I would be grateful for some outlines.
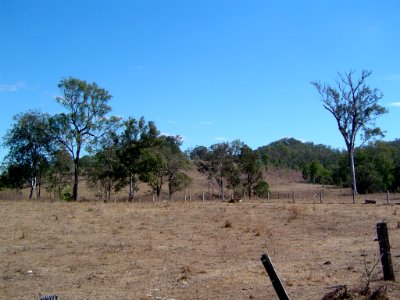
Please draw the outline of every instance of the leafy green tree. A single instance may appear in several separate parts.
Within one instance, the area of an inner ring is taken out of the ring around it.
[[[252,150],[249,146],[243,145],[240,149],[240,153],[238,157],[238,163],[241,171],[245,176],[245,180],[244,185],[248,193],[250,199],[253,192],[254,185],[255,186],[263,179],[262,172],[262,165],[259,159],[257,152]]]
[[[185,186],[188,181],[187,175],[182,172],[190,167],[188,160],[184,153],[180,150],[181,140],[180,136],[161,136],[157,138],[157,144],[153,147],[145,149],[144,155],[141,164],[147,166],[147,170],[144,168],[141,169],[144,171],[141,175],[141,179],[149,184],[159,199],[162,190],[163,184],[168,183],[169,197],[171,199],[173,193],[185,187]]]
[[[128,184],[129,186],[129,200],[133,201],[138,182],[141,177],[147,180],[149,177],[144,177],[144,173],[148,172],[150,167],[154,167],[155,157],[150,155],[149,150],[148,150],[156,145],[159,133],[154,122],[146,122],[143,117],[138,120],[130,118],[123,123],[123,131],[119,139],[119,144],[117,154],[121,167],[118,173],[118,177],[121,185]]]
[[[9,165],[20,166],[19,170],[25,170],[29,173],[24,176],[24,178],[29,178],[30,190],[29,198],[31,199],[38,184],[39,188],[37,191],[37,197],[40,197],[40,187],[43,175],[47,166],[47,161],[49,156],[53,149],[53,142],[52,137],[49,133],[49,115],[40,112],[35,110],[34,110],[19,114],[14,117],[15,122],[4,138],[4,145],[9,148],[9,153],[6,158]]]
[[[180,136],[164,136],[166,137],[161,137],[163,146],[162,144],[161,150],[163,158],[165,161],[165,167],[168,185],[169,195],[171,201],[173,193],[180,191],[186,188],[190,185],[192,180],[184,171],[190,169],[190,163],[188,159],[185,154],[181,151],[180,147],[182,144],[182,140]]]
[[[166,162],[164,158],[162,153],[158,147],[151,148],[145,148],[142,153],[140,164],[142,165],[141,169],[142,171],[139,175],[139,177],[142,181],[147,183],[151,187],[152,191],[156,194],[158,199],[160,198],[163,185],[165,182],[167,175],[166,166]]]
[[[14,189],[18,192],[22,189],[27,180],[29,180],[29,165],[16,164],[16,165],[12,164],[8,164],[5,169],[6,170],[3,170],[0,176],[0,190],[7,189]]]
[[[335,164],[334,164],[330,167],[331,173],[332,183],[340,187],[350,187],[351,185],[350,170],[349,165],[348,154],[344,152],[338,157],[338,158]]]
[[[322,184],[327,184],[331,182],[331,175],[329,171],[319,162],[318,161],[314,161],[304,166],[303,171],[303,178],[309,182],[313,183],[313,184],[317,183]]]
[[[349,73],[339,74],[339,79],[336,81],[337,89],[328,84],[324,84],[317,82],[312,83],[321,96],[324,108],[330,112],[336,121],[340,132],[345,142],[349,158],[350,172],[353,192],[356,194],[357,190],[355,164],[355,153],[357,138],[360,138],[360,144],[362,145],[373,138],[383,136],[381,129],[375,126],[375,120],[381,115],[387,112],[387,109],[378,104],[382,96],[378,89],[371,89],[366,83],[367,78],[371,75],[371,72],[363,70],[359,79],[353,79],[354,71],[350,71]]]
[[[118,192],[122,187],[121,182],[117,176],[118,171],[120,166],[119,161],[116,155],[116,148],[111,147],[103,150],[95,154],[92,158],[92,164],[90,165],[91,169],[87,169],[88,171],[88,184],[90,188],[96,191],[96,195],[105,201],[110,201],[111,199],[112,192]]]
[[[358,169],[357,175],[357,179],[359,190],[362,193],[371,192],[375,192],[381,190],[382,186],[382,179],[379,175],[374,163],[370,158],[370,154],[367,150],[363,149],[359,149],[357,152],[356,159]]]
[[[388,143],[378,142],[377,143],[358,149],[356,153],[356,161],[358,169],[357,176],[360,192],[364,193],[367,192],[379,192],[386,191],[391,188],[395,179],[394,172],[395,167],[393,157],[393,150]]]
[[[254,186],[254,190],[256,193],[258,197],[262,197],[264,198],[268,196],[269,188],[269,186],[267,182],[263,180],[261,180]]]
[[[236,173],[237,167],[234,163],[233,153],[229,143],[224,142],[212,145],[209,150],[207,156],[204,160],[200,160],[196,161],[196,163],[200,172],[207,174],[209,179],[213,179],[216,183],[219,190],[221,194],[221,199],[224,200],[224,190],[227,183],[232,187],[236,186],[235,182],[237,181]]]
[[[185,173],[181,171],[177,172],[175,176],[169,178],[168,185],[169,193],[169,197],[171,201],[172,199],[172,195],[176,192],[181,191],[186,189],[192,184],[193,180],[193,178],[192,178]]]
[[[189,153],[190,159],[195,160],[204,160],[206,159],[208,154],[208,150],[207,147],[203,146],[195,146]]]
[[[80,169],[80,159],[82,151],[86,148],[88,151],[98,140],[112,125],[117,120],[114,118],[107,118],[106,115],[112,110],[108,103],[111,98],[109,92],[99,87],[94,83],[90,84],[85,81],[70,77],[66,79],[62,79],[58,86],[62,92],[62,96],[56,98],[57,102],[68,112],[55,115],[52,119],[52,125],[53,131],[57,140],[64,148],[68,150],[72,157],[74,162],[74,173],[73,196],[75,202],[78,198],[78,192]]]
[[[59,149],[53,153],[49,161],[49,167],[48,171],[46,175],[47,184],[46,188],[55,198],[56,196],[60,199],[62,199],[62,195],[66,192],[66,188],[70,186],[71,182],[70,178],[71,178],[73,166],[73,161],[70,155],[67,151],[63,149]]]
[[[112,192],[117,192],[124,186],[124,182],[121,182],[120,177],[122,170],[121,162],[118,156],[119,146],[118,125],[115,129],[110,131],[101,138],[100,147],[94,155],[90,157],[86,156],[81,159],[81,164],[88,179],[88,184],[91,189],[96,191],[96,196],[105,201],[110,201],[111,199]]]

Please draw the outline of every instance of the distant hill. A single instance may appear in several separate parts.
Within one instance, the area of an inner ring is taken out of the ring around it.
[[[337,150],[325,145],[319,144],[316,145],[311,142],[304,143],[293,138],[286,138],[273,142],[268,145],[260,147],[256,150],[266,165],[282,168],[287,168],[295,170],[301,170],[305,165],[317,160],[323,165],[328,168],[332,167],[340,158],[343,154],[343,151]]]

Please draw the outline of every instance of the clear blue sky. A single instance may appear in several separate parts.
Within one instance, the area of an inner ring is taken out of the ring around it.
[[[390,113],[380,118],[377,124],[387,132],[385,140],[400,138],[399,116],[400,112],[400,0],[279,0],[274,1],[198,0],[123,0],[117,1],[55,0],[2,0],[0,6],[0,134],[2,138],[13,122],[12,117],[18,113],[36,109],[53,114],[61,110],[54,98],[61,93],[57,87],[60,79],[71,76],[96,83],[114,95],[110,103],[113,108],[112,114],[124,117],[144,117],[155,122],[162,133],[183,136],[183,149],[200,145],[208,146],[221,141],[239,139],[255,149],[285,136],[341,148],[345,146],[333,119],[323,108],[317,93],[309,82],[316,80],[332,83],[338,72],[367,69],[374,71],[368,83],[385,93],[381,103],[389,108]],[[0,161],[5,156],[5,149],[0,149]]]

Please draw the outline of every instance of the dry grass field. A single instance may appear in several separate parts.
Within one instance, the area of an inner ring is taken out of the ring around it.
[[[223,203],[216,201],[126,203],[111,203],[89,202],[73,203],[41,201],[0,201],[0,299],[39,299],[40,295],[57,295],[63,299],[277,299],[272,285],[260,261],[261,254],[268,253],[291,298],[296,299],[320,299],[334,287],[340,285],[347,285],[351,288],[359,288],[365,285],[365,274],[372,269],[379,255],[375,224],[383,219],[388,223],[393,260],[396,274],[400,279],[400,206],[381,203],[376,205],[348,204],[290,203],[286,201],[245,200],[241,203]],[[396,283],[383,283],[379,263],[371,279],[373,286],[386,285],[390,299],[400,299],[400,285]]]

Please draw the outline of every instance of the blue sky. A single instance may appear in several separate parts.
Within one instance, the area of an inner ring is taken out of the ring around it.
[[[345,146],[333,118],[323,108],[318,94],[309,82],[317,80],[332,83],[338,72],[367,69],[373,71],[369,84],[380,89],[384,95],[381,104],[387,106],[391,112],[378,120],[378,124],[386,133],[386,141],[400,138],[399,116],[400,110],[400,17],[400,2],[396,0],[281,0],[277,1],[197,0],[145,0],[95,1],[87,0],[53,1],[14,0],[0,2],[0,134],[2,138],[13,122],[12,117],[18,113],[36,109],[53,114],[61,110],[54,97],[60,95],[57,85],[61,79],[70,76],[96,83],[114,95],[110,103],[113,108],[112,114],[126,118],[143,116],[155,122],[162,133],[183,136],[185,148],[239,139],[255,149],[286,136],[340,148]],[[7,151],[1,148],[0,160]]]

